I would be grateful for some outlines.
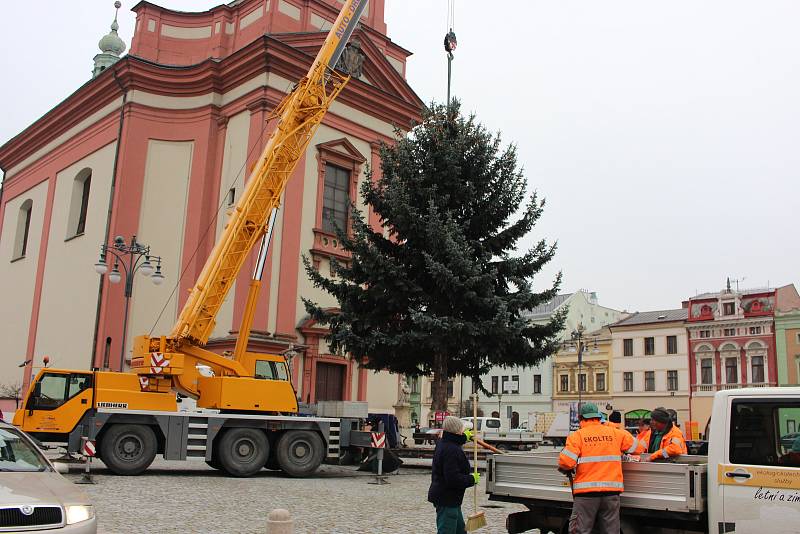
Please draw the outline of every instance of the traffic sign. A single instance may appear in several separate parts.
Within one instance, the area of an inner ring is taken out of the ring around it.
[[[385,448],[385,432],[372,432],[371,434],[372,448]]]
[[[95,441],[90,440],[86,440],[83,445],[82,452],[83,455],[89,457],[94,457],[96,454],[96,446]]]

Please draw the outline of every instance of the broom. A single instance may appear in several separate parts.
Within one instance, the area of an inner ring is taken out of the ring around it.
[[[468,516],[465,527],[466,532],[471,532],[486,526],[487,522],[483,511],[478,511],[477,498],[478,489],[476,484],[473,488],[473,507],[474,513]],[[472,394],[473,412],[473,431],[477,433],[477,394]],[[478,440],[476,435],[473,439],[474,443],[474,460],[473,465],[474,473],[478,473],[477,461],[478,463]]]

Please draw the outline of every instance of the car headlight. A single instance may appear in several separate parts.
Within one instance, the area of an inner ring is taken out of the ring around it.
[[[95,514],[94,509],[92,505],[69,505],[65,507],[66,509],[66,524],[70,525],[88,520],[93,518]]]

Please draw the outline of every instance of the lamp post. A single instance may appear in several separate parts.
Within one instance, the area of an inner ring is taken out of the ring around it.
[[[128,245],[122,236],[116,236],[112,245],[105,244],[101,245],[100,257],[94,267],[96,272],[102,276],[108,273],[108,278],[110,282],[115,284],[121,282],[123,271],[125,276],[125,301],[122,339],[120,353],[120,371],[124,371],[127,328],[130,299],[132,295],[134,275],[138,270],[145,276],[150,278],[155,285],[161,285],[165,278],[161,270],[161,257],[150,255],[150,247],[137,242],[135,234]],[[107,259],[109,254],[114,257],[113,270],[108,271]]]
[[[584,325],[579,324],[576,330],[574,330],[571,334],[572,341],[577,344],[578,356],[577,354],[578,362],[578,410],[579,414],[582,404],[582,389],[581,385],[582,367],[583,353],[584,349],[583,334],[585,330]]]

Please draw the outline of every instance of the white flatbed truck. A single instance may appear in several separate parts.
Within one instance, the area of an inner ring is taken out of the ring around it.
[[[785,534],[800,534],[800,466],[780,439],[800,418],[800,388],[755,388],[721,391],[716,394],[713,407],[708,456],[682,456],[667,462],[639,463],[623,462],[625,490],[621,497],[621,534],[682,534],[686,533]],[[509,515],[506,526],[509,533],[519,533],[538,528],[543,532],[567,533],[566,525],[572,506],[572,496],[568,480],[556,470],[558,452],[532,452],[489,456],[487,462],[487,491],[490,500],[524,504],[529,510]]]

